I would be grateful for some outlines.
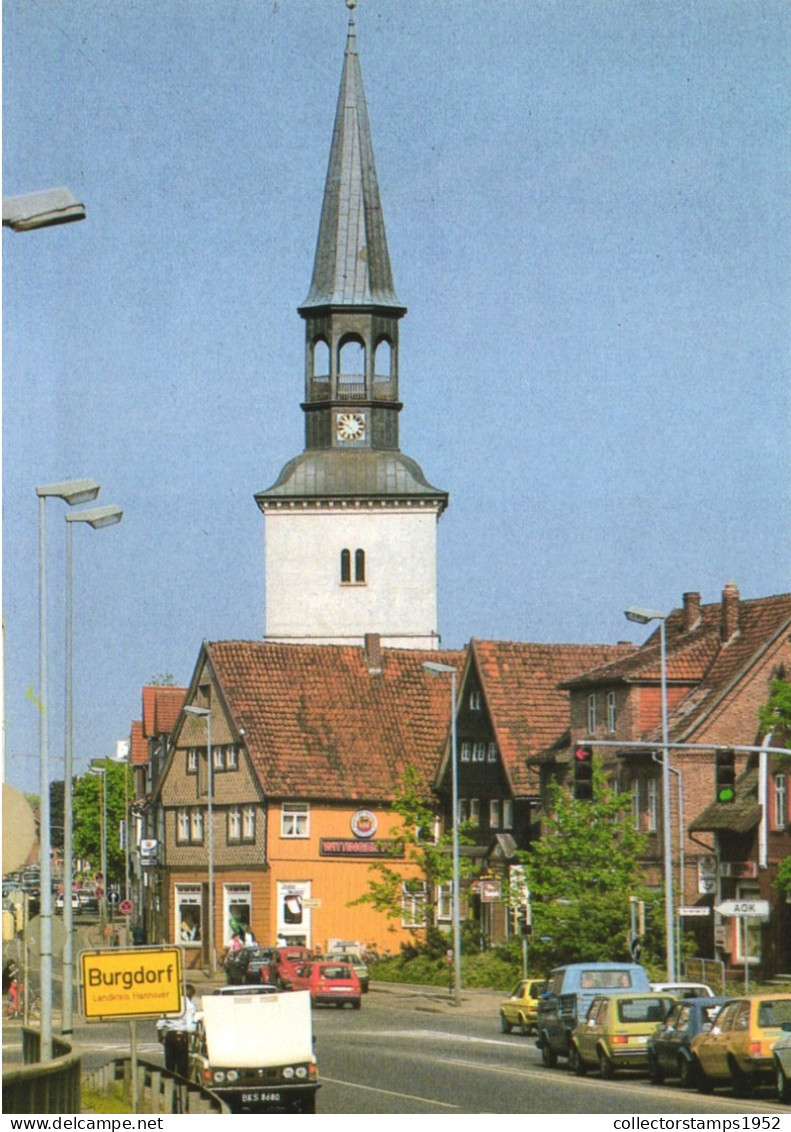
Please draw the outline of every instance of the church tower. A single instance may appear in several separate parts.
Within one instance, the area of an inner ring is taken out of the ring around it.
[[[254,496],[265,518],[266,640],[301,643],[360,644],[367,633],[378,633],[384,646],[438,648],[436,554],[436,528],[449,496],[427,482],[419,465],[399,450],[399,322],[406,312],[394,289],[353,19],[349,26],[310,292],[298,312],[305,323],[305,450],[285,465],[275,484]]]

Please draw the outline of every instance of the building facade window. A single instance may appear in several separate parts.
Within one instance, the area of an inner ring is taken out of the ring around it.
[[[402,926],[406,928],[413,927],[421,927],[425,925],[426,884],[415,880],[402,882]]]
[[[499,829],[501,816],[500,805],[500,799],[490,799],[489,804],[489,827],[492,829]]]
[[[782,773],[778,773],[773,776],[773,824],[775,829],[781,830],[785,828],[787,824],[787,780],[786,775]]]
[[[634,828],[638,830],[641,828],[641,809],[640,784],[639,779],[635,778],[632,783],[631,787],[632,793],[632,811]]]
[[[227,832],[229,843],[242,843],[255,841],[255,808],[251,806],[244,807],[234,806],[228,810]]]
[[[472,690],[469,695],[469,707],[471,711],[479,711],[482,707],[482,698],[480,690]]]
[[[497,763],[498,759],[498,753],[497,744],[494,742],[490,742],[488,746],[488,752],[487,759],[489,763]]]
[[[589,735],[594,735],[596,731],[597,718],[596,707],[596,698],[595,694],[590,694],[587,699],[587,727]]]
[[[198,748],[192,748],[188,749],[186,759],[186,773],[192,775],[197,774],[198,770],[199,754]]]
[[[250,805],[243,808],[242,815],[242,840],[249,842],[254,842],[256,833],[256,810],[254,806]]]
[[[646,786],[647,818],[647,828],[649,832],[656,832],[658,828],[658,783],[655,778],[647,779]]]
[[[182,885],[176,884],[174,888],[174,903],[176,922],[176,941],[183,943],[199,943],[202,938],[202,894],[200,885]]]
[[[305,803],[283,803],[281,811],[281,838],[307,838],[309,834],[309,805]]]
[[[471,757],[472,745],[470,741],[462,741],[460,756],[462,762],[471,762]]]
[[[502,822],[504,830],[511,830],[513,827],[513,799],[508,798],[503,799],[502,808],[503,820]]]
[[[469,798],[469,821],[476,826],[480,825],[480,798]]]
[[[484,742],[476,742],[473,747],[472,760],[474,762],[483,763],[486,758],[487,744]]]
[[[468,798],[458,798],[458,820],[459,824],[465,824],[469,819],[469,811]]]
[[[450,921],[452,917],[452,884],[440,884],[437,889],[437,919],[440,921]]]
[[[176,843],[181,844],[199,844],[203,842],[203,809],[185,807],[177,810],[176,821]]]
[[[607,695],[607,729],[610,734],[614,734],[616,730],[617,716],[617,710],[616,695],[614,691],[610,691]]]

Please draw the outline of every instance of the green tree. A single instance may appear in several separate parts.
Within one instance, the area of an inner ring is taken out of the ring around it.
[[[101,825],[104,819],[102,784],[106,781],[107,796],[106,805],[107,883],[120,882],[125,874],[125,851],[121,846],[119,833],[121,821],[125,818],[126,797],[131,797],[131,772],[127,763],[119,763],[106,759],[95,763],[106,771],[104,776],[87,773],[75,780],[73,798],[74,832],[73,840],[75,857],[88,858],[95,873],[101,869]]]
[[[648,890],[642,878],[642,859],[647,843],[646,835],[635,829],[631,814],[631,794],[615,794],[607,787],[603,773],[597,766],[594,770],[592,801],[576,801],[557,784],[552,789],[548,815],[543,822],[542,836],[524,857],[531,895],[533,928],[530,944],[533,959],[545,966],[584,960],[629,960],[630,897],[645,900],[653,939],[661,912],[656,893]]]
[[[771,682],[769,699],[759,712],[759,725],[762,736],[772,732],[771,746],[791,748],[791,682],[785,674],[781,674]],[[791,899],[791,856],[779,861],[774,887],[782,899]],[[782,755],[773,755],[771,764],[778,772],[789,767],[789,759]]]
[[[400,815],[401,823],[394,832],[394,842],[390,858],[379,859],[369,867],[368,891],[351,901],[349,905],[369,904],[391,919],[401,919],[404,900],[410,893],[418,905],[423,905],[424,919],[423,926],[411,929],[413,936],[430,948],[439,945],[435,914],[438,889],[452,882],[452,829],[435,838],[436,812],[425,796],[417,770],[411,765],[406,768],[398,793],[393,802],[393,809]],[[462,876],[469,875],[472,863],[462,859],[459,864]],[[470,843],[463,826],[459,833],[460,843]],[[443,936],[442,949],[448,944]],[[399,865],[391,864],[397,857]]]
[[[771,746],[791,748],[791,682],[786,676],[780,676],[772,681],[770,688],[770,697],[759,713],[759,725],[762,735],[772,732],[772,739]]]

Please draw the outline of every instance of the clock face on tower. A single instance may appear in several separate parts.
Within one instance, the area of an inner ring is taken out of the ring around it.
[[[365,439],[366,431],[366,414],[341,412],[336,415],[336,434],[338,440],[346,442],[361,441]]]

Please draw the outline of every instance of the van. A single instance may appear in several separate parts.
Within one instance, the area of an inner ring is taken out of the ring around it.
[[[272,987],[223,987],[224,992],[204,996],[190,1047],[190,1079],[220,1096],[234,1113],[261,1113],[266,1112],[315,1113],[316,1095],[319,1088],[317,1064],[313,1049],[312,1020],[310,993],[303,991],[280,993]]]
[[[642,966],[632,963],[589,962],[564,965],[551,971],[547,980],[547,990],[539,1001],[536,1044],[541,1051],[543,1063],[548,1067],[555,1067],[558,1056],[568,1058],[571,1048],[571,1035],[580,1020],[586,1017],[593,999],[598,996],[626,992],[652,992],[648,974]]]

